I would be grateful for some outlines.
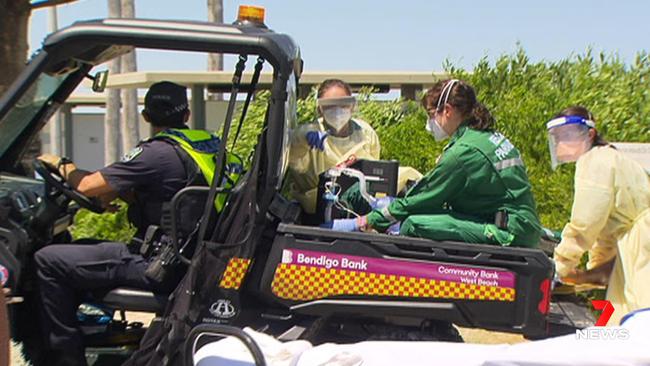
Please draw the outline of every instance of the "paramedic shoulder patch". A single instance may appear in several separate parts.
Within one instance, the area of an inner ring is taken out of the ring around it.
[[[137,146],[131,150],[126,154],[122,157],[121,162],[128,162],[132,160],[142,153],[143,149],[141,146]]]

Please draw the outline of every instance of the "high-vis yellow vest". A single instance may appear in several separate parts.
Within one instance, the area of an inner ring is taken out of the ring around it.
[[[188,154],[198,167],[208,185],[212,183],[215,174],[217,154],[221,145],[221,141],[219,137],[204,130],[180,129],[167,129],[154,136],[155,139],[167,139],[176,143]],[[224,180],[219,186],[231,189],[236,183],[240,177],[243,171],[243,162],[236,154],[226,153],[226,164],[224,168]],[[228,193],[219,193],[215,199],[215,207],[219,213],[223,208],[227,199]]]

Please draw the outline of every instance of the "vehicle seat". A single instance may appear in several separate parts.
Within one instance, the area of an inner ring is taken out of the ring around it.
[[[160,313],[164,311],[169,295],[170,294],[160,294],[145,290],[124,287],[111,290],[105,295],[103,297],[101,301],[104,305],[118,310],[139,311],[143,312]]]
[[[170,205],[167,209],[167,214],[163,213],[161,227],[165,228],[165,232],[175,231],[177,238],[183,238],[190,237],[192,232],[195,230],[203,212],[203,204],[207,199],[209,191],[209,187],[201,186],[189,186],[176,193],[172,199]],[[147,290],[124,287],[111,289],[108,293],[97,296],[105,306],[118,310],[149,312],[161,314],[164,310],[168,301],[169,293],[157,293]],[[174,215],[170,214],[174,210]]]

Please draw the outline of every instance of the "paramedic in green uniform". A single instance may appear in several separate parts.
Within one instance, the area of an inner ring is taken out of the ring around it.
[[[422,178],[404,197],[393,200],[389,205],[358,218],[337,220],[331,228],[346,231],[367,230],[372,229],[383,232],[401,222],[399,233],[403,235],[433,239],[492,244],[507,246],[537,247],[541,229],[527,173],[519,152],[505,136],[493,129],[494,120],[485,107],[477,101],[475,92],[471,86],[459,80],[440,81],[427,91],[421,102],[428,112],[427,130],[439,141],[450,138],[434,169]]]

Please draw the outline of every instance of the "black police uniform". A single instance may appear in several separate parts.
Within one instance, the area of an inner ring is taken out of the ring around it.
[[[96,245],[51,245],[41,249],[35,255],[42,302],[44,333],[48,337],[51,349],[66,352],[66,357],[84,364],[82,335],[78,327],[76,311],[84,296],[89,291],[115,288],[121,286],[155,290],[154,286],[144,274],[148,261],[139,254],[131,254],[124,243],[104,242]],[[139,145],[120,161],[101,169],[101,173],[111,187],[121,194],[133,192],[137,201],[129,206],[129,219],[137,228],[137,236],[142,236],[149,224],[160,224],[162,202],[169,202],[174,194],[187,185],[192,178],[186,167],[187,159],[182,159],[172,144],[163,140],[150,140]]]

